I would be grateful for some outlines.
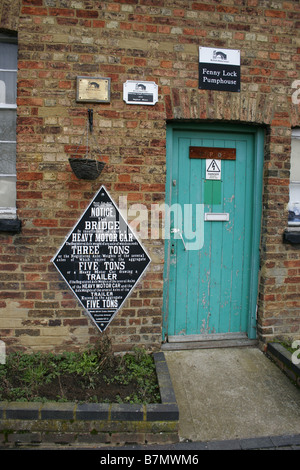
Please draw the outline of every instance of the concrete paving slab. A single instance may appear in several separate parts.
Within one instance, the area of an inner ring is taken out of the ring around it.
[[[256,347],[240,348],[201,349],[173,351],[164,351],[176,396],[180,415],[179,429],[180,441],[203,441],[241,439],[269,436],[300,434],[300,392],[279,369]]]

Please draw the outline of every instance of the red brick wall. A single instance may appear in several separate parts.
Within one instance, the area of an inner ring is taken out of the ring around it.
[[[287,214],[291,126],[299,126],[299,104],[291,102],[292,83],[299,78],[299,48],[295,45],[300,23],[300,9],[298,0],[277,1],[240,0],[221,2],[214,0],[193,1],[179,0],[114,0],[100,1],[12,0],[2,2],[0,28],[18,31],[19,50],[17,152],[18,189],[17,198],[18,217],[22,222],[22,232],[18,234],[0,233],[0,320],[1,336],[9,347],[58,351],[83,347],[99,338],[99,332],[90,322],[50,262],[53,256],[100,186],[104,184],[117,202],[120,195],[127,195],[129,203],[141,202],[150,209],[151,203],[164,203],[166,160],[166,120],[225,121],[264,125],[266,130],[260,284],[259,289],[258,330],[261,340],[282,336],[300,337],[300,268],[299,247],[281,243],[287,223]],[[150,348],[159,348],[161,341],[164,240],[142,240],[152,259],[150,268],[107,330],[116,350],[125,350],[140,342]],[[200,46],[241,49],[241,93],[198,91],[198,50]],[[76,151],[85,127],[88,106],[94,108],[94,130],[106,167],[97,181],[78,180],[69,168],[68,157]],[[75,103],[77,75],[98,75],[111,78],[111,103],[105,104]],[[129,78],[155,81],[159,87],[159,102],[154,106],[130,106],[123,101],[122,86]]]

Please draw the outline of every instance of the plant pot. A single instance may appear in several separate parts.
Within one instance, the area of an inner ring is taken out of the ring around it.
[[[72,170],[78,179],[82,179],[89,180],[94,180],[98,178],[104,167],[105,163],[90,159],[74,158],[69,158],[69,162]]]

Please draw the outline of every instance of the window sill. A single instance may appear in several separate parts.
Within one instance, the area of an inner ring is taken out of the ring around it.
[[[18,219],[1,219],[0,217],[0,232],[4,232],[19,233],[21,232],[21,221]]]
[[[283,238],[284,243],[296,244],[300,244],[300,227],[298,226],[292,227],[292,226],[288,228],[284,231]]]

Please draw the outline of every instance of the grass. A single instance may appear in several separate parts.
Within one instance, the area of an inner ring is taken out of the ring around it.
[[[121,356],[115,356],[111,351],[110,343],[105,341],[83,352],[66,352],[61,354],[45,353],[40,352],[29,354],[17,352],[9,354],[6,359],[6,364],[0,364],[0,401],[58,401],[91,402],[148,403],[160,403],[160,397],[153,356],[141,348],[134,348],[132,353]]]
[[[287,350],[291,353],[293,354],[298,348],[299,347],[293,348],[292,345],[293,343],[290,341],[279,341],[280,344]]]

